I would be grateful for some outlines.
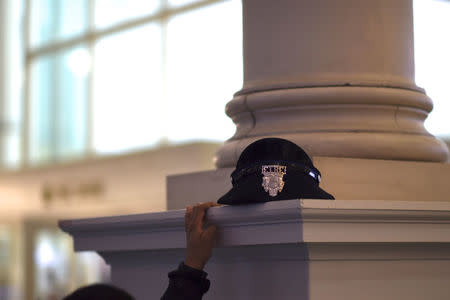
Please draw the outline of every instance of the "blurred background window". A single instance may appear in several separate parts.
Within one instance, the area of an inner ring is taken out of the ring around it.
[[[0,85],[0,160],[2,168],[17,168],[47,164],[99,155],[106,155],[192,141],[223,141],[233,135],[234,125],[224,112],[225,105],[242,86],[242,37],[241,2],[236,0],[5,0],[0,3],[1,22],[0,55],[1,76]],[[450,32],[450,0],[414,0],[414,21],[416,60],[416,83],[425,89],[434,102],[435,107],[425,124],[430,133],[446,138],[450,137],[450,124],[447,120],[450,109],[450,92],[447,86],[450,69],[450,40],[445,38]]]
[[[29,141],[29,159],[31,163],[47,162],[80,157],[85,153],[86,146],[87,124],[86,112],[88,107],[87,98],[87,66],[83,66],[89,58],[89,53],[85,47],[80,46],[45,55],[32,61],[30,68],[31,81],[29,87]]]
[[[61,299],[75,289],[92,283],[105,282],[110,282],[110,269],[96,252],[87,252],[73,253],[72,238],[68,235],[57,230],[38,226],[33,237],[34,244],[32,249],[33,255],[32,260],[34,264],[33,288],[33,295],[32,299]]]
[[[426,128],[433,134],[450,141],[450,89],[449,89],[450,77],[450,0],[414,0],[414,26],[416,83],[421,87],[425,88],[427,95],[433,100],[434,108],[425,123]]]
[[[9,95],[8,102],[15,103],[17,112],[3,114],[9,126],[2,126],[2,166],[11,168],[37,166],[98,155],[115,154],[163,145],[195,141],[222,141],[232,136],[235,127],[224,111],[225,105],[242,85],[242,37],[241,2],[234,0],[175,0],[39,0],[17,1],[7,0],[5,7],[12,15],[14,22],[8,25],[9,43],[22,50],[8,54],[16,56],[10,69],[24,70],[14,75],[19,83],[17,89],[22,94]]]

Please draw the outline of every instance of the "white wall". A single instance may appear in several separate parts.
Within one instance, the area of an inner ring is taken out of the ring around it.
[[[176,174],[214,169],[213,158],[219,144],[213,143],[196,143],[179,146],[165,147],[157,149],[120,156],[92,160],[12,173],[0,173],[0,216],[15,218],[21,216],[39,214],[66,217],[80,217],[140,213],[155,211],[162,211],[166,209],[166,176],[170,174]]]

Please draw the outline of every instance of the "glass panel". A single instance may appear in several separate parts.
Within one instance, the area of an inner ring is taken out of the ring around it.
[[[85,251],[81,252],[75,253],[75,260],[74,281],[74,285],[78,287],[87,285],[91,283],[100,282],[111,282],[110,273],[110,267],[106,265],[104,261],[96,252],[91,252]]]
[[[68,235],[58,234],[48,230],[39,230],[35,238],[34,254],[35,270],[34,279],[35,277],[35,292],[34,299],[61,299],[69,292],[70,286],[70,275],[71,259],[70,255],[72,251],[72,241]]]
[[[87,29],[88,21],[88,0],[68,0],[64,1],[58,0],[31,0],[31,10],[30,31],[31,47],[36,47],[52,41],[77,35],[82,33]]]
[[[90,67],[90,56],[85,48],[77,48],[69,51],[43,57],[33,64],[31,74],[32,78],[30,112],[30,159],[32,164],[76,158],[81,156],[86,152],[87,108],[87,77]]]
[[[225,115],[225,104],[232,99],[233,94],[242,87],[242,34],[241,1],[230,1],[217,4],[183,14],[170,20],[168,25],[167,96],[167,136],[170,141],[177,142],[195,139],[224,140],[231,137],[235,128],[230,118]]]
[[[57,99],[58,111],[56,116],[57,124],[56,137],[58,142],[57,153],[57,157],[67,159],[82,156],[86,151],[87,115],[87,78],[91,64],[91,60],[89,52],[84,48],[78,48],[61,55],[62,62],[59,73],[59,79],[60,86],[58,90]]]
[[[35,294],[33,299],[61,299],[70,292],[81,286],[101,282],[109,282],[110,268],[104,263],[103,259],[94,252],[73,253],[73,241],[70,236],[59,231],[50,229],[41,228],[37,230],[35,237],[34,252],[34,261],[35,269],[34,280]]]
[[[450,111],[450,90],[448,86],[450,75],[450,39],[444,37],[450,36],[450,3],[443,1],[414,0],[414,23],[415,53],[416,83],[425,89],[428,96],[433,100],[434,108],[425,123],[426,128],[433,134],[437,135],[450,137],[450,122],[448,122]]]
[[[20,167],[21,159],[21,138],[20,125],[12,126],[16,127],[12,129],[9,134],[5,136],[5,143],[3,151],[4,151],[3,166],[6,169],[16,169]]]
[[[31,96],[30,131],[30,160],[33,162],[46,161],[50,161],[55,147],[52,143],[54,142],[53,136],[52,115],[55,115],[54,106],[52,103],[55,97],[54,87],[51,83],[55,75],[56,57],[44,57],[33,65],[31,73],[32,79]]]
[[[95,47],[94,97],[93,112],[93,137],[94,149],[100,153],[112,153],[149,146],[157,142],[161,135],[161,125],[164,121],[161,108],[162,100],[162,87],[161,36],[160,27],[155,24],[150,24],[103,39]]]
[[[9,5],[5,6],[8,19],[3,21],[6,26],[2,27],[5,44],[5,52],[8,59],[4,61],[3,68],[4,78],[1,79],[5,87],[3,111],[0,111],[0,118],[4,118],[3,128],[0,129],[3,141],[0,141],[0,152],[4,156],[0,158],[0,166],[11,169],[20,167],[21,124],[22,102],[23,64],[23,43],[22,39],[17,37],[21,36],[22,32],[21,25],[24,5],[23,1],[9,1]]]
[[[128,20],[154,14],[160,7],[160,0],[144,0],[146,1],[138,0],[95,0],[95,24],[96,28],[104,28]]]

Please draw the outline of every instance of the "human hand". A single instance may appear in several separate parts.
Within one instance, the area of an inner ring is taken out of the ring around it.
[[[186,252],[185,265],[202,271],[205,265],[211,256],[214,243],[215,234],[217,229],[213,224],[204,229],[203,228],[205,215],[208,208],[221,205],[213,202],[208,202],[195,205],[194,207],[189,206],[186,208],[185,221],[186,238],[187,248]]]

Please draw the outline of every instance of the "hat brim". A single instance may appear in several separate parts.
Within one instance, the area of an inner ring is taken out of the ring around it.
[[[268,192],[265,191],[262,185],[262,175],[249,176],[240,180],[237,184],[218,200],[219,204],[235,205],[242,204],[257,203],[273,201],[300,199],[325,199],[334,200],[335,198],[330,194],[323,190],[315,180],[309,176],[304,174],[292,174],[285,176],[285,184],[281,192],[280,192],[275,196],[270,196]]]

